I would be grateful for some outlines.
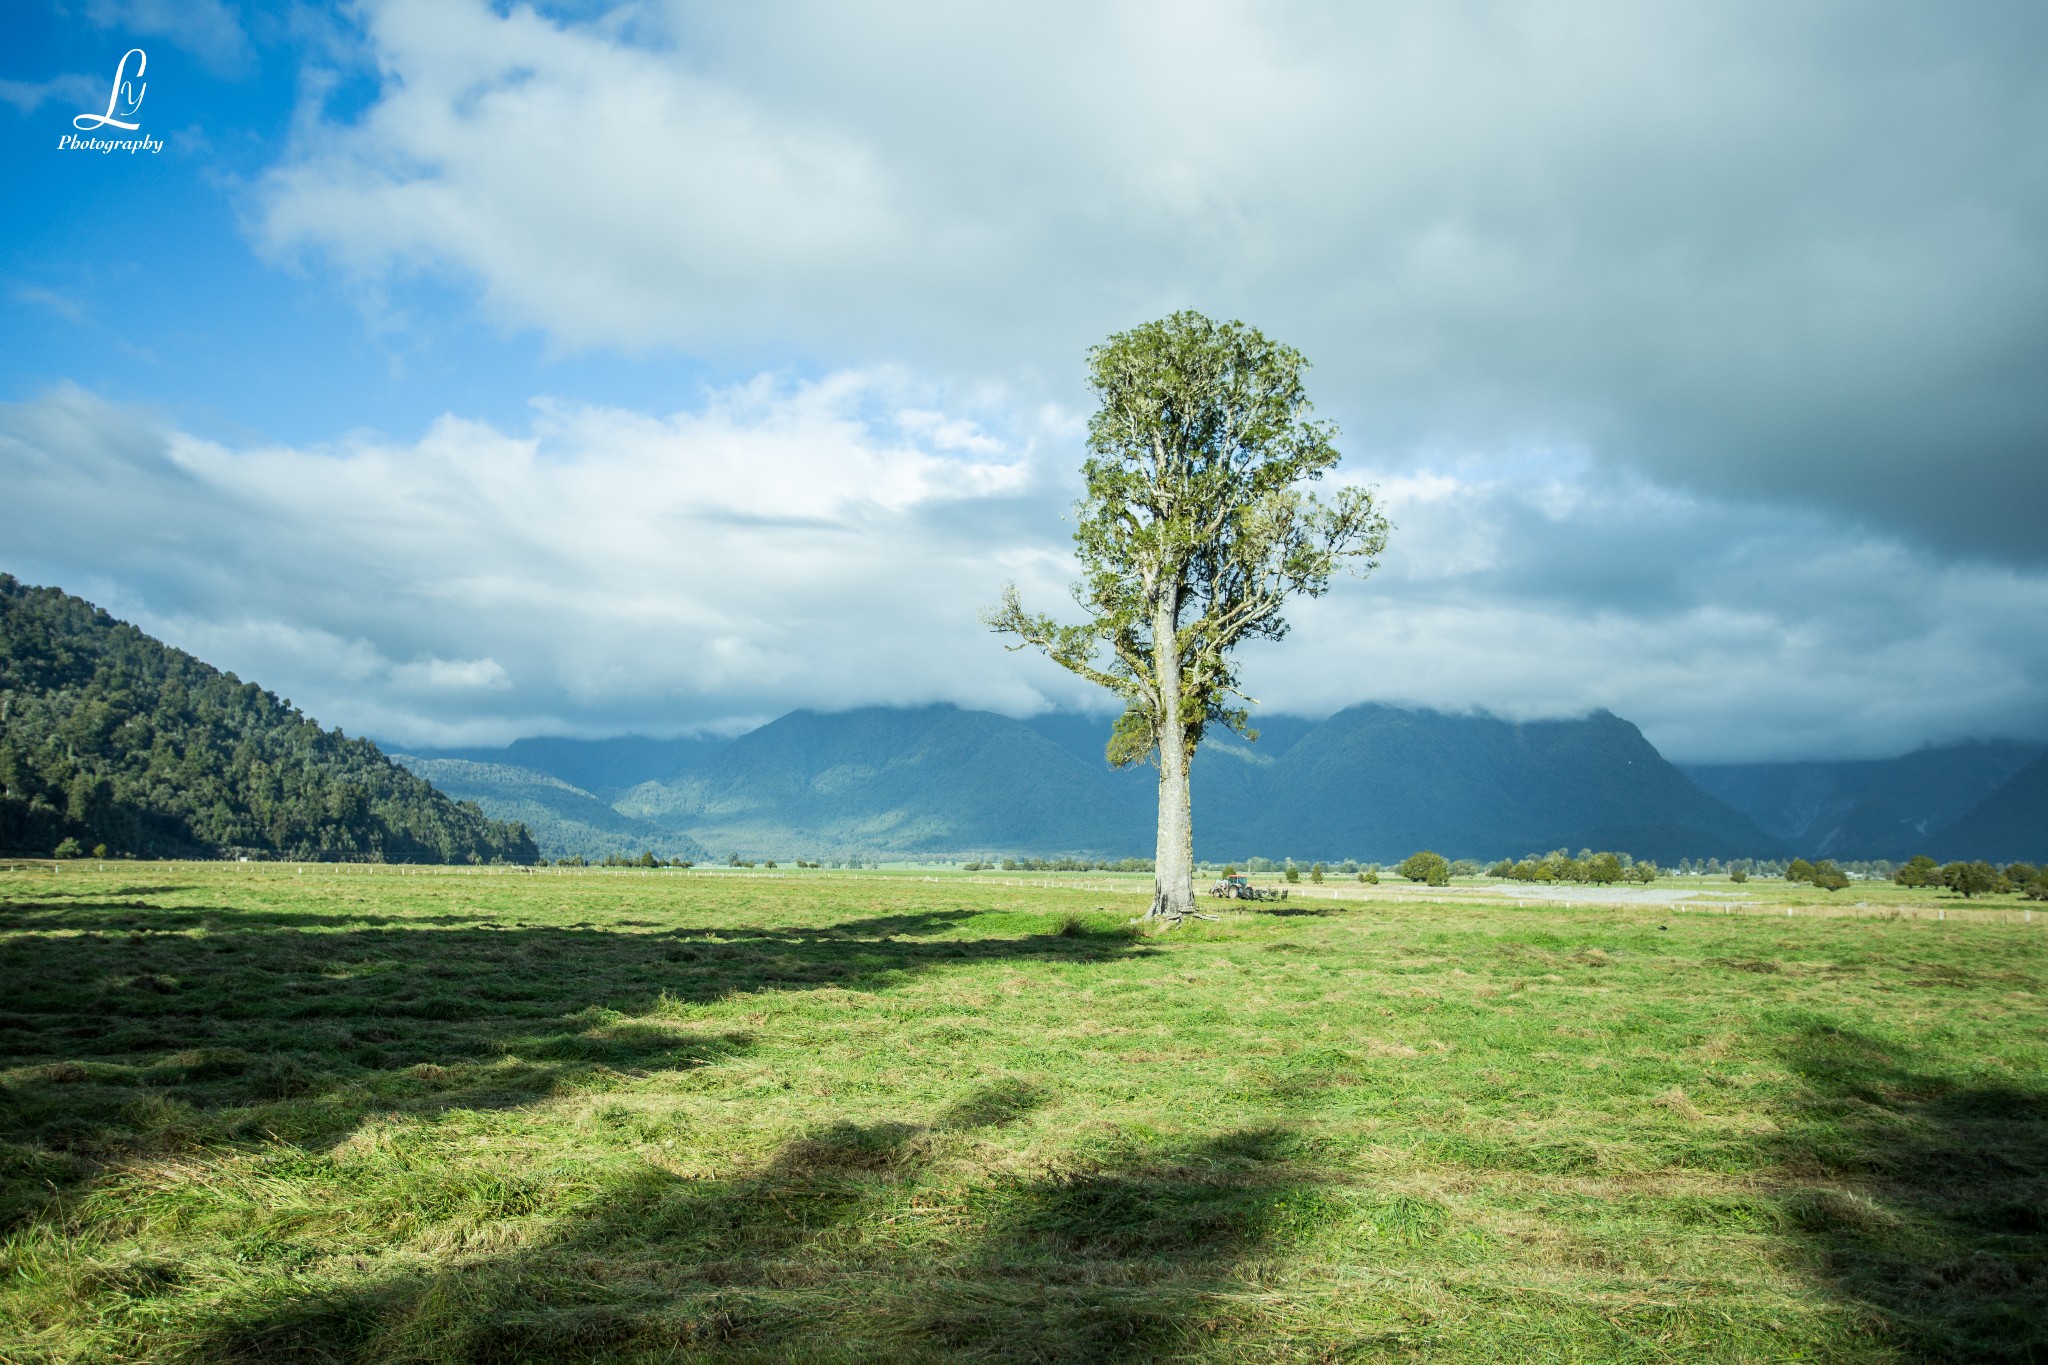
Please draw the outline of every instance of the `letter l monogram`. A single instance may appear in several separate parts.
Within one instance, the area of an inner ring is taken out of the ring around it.
[[[74,117],[74,127],[83,131],[90,131],[108,125],[125,130],[138,130],[139,123],[122,121],[114,116],[117,109],[127,105],[126,112],[138,111],[146,90],[146,82],[132,96],[128,96],[128,84],[124,77],[127,60],[131,57],[139,58],[135,78],[142,77],[146,69],[146,55],[142,49],[134,48],[125,53],[119,63],[110,93],[107,111],[104,115],[80,114]]]

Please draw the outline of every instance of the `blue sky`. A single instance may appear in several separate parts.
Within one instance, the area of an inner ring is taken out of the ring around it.
[[[0,570],[78,592],[340,724],[407,744],[741,727],[793,707],[946,700],[1013,711],[1101,703],[1074,682],[997,646],[973,619],[1007,577],[1050,605],[1071,575],[1060,512],[1076,493],[1084,348],[1109,332],[1184,305],[1251,321],[1309,353],[1319,406],[1345,428],[1343,479],[1378,484],[1398,527],[1383,570],[1300,609],[1292,638],[1254,653],[1246,676],[1271,708],[1314,714],[1368,698],[1546,716],[1608,706],[1681,759],[1872,755],[1974,734],[2048,735],[2048,385],[2047,18],[2033,6],[1284,5],[789,6],[385,4],[256,8],[212,0],[84,0],[0,17]],[[101,111],[123,52],[148,54],[140,123],[160,154],[58,151],[75,114]]]

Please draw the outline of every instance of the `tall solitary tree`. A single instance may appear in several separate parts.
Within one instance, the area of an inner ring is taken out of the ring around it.
[[[1337,568],[1348,561],[1361,576],[1375,567],[1390,528],[1371,490],[1347,486],[1326,501],[1303,489],[1339,462],[1333,424],[1314,420],[1302,380],[1306,358],[1240,322],[1219,323],[1185,310],[1112,337],[1089,351],[1090,382],[1100,404],[1089,425],[1086,495],[1076,506],[1075,542],[1084,573],[1072,593],[1088,619],[1072,626],[1025,610],[1013,583],[985,619],[994,630],[1041,649],[1063,667],[1117,694],[1125,704],[1106,751],[1113,765],[1154,761],[1159,773],[1155,898],[1149,915],[1176,923],[1194,911],[1190,763],[1207,726],[1218,722],[1254,740],[1232,650],[1247,639],[1280,639],[1288,629],[1280,609],[1290,596],[1321,596]]]

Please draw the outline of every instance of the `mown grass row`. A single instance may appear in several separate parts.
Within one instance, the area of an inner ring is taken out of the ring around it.
[[[2034,1359],[2048,1349],[2048,942],[2031,926],[1711,918],[1650,911],[1316,903],[1148,936],[1098,892],[840,874],[777,882],[654,877],[346,878],[186,867],[0,874],[0,1360],[1065,1359]]]

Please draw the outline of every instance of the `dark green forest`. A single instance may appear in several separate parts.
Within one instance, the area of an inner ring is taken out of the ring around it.
[[[77,597],[0,574],[0,851],[40,855],[101,852],[106,856],[213,857],[406,862],[533,862],[539,853],[526,826],[489,820],[472,802],[456,803],[386,757],[373,743],[327,730],[273,694],[162,643]]]

